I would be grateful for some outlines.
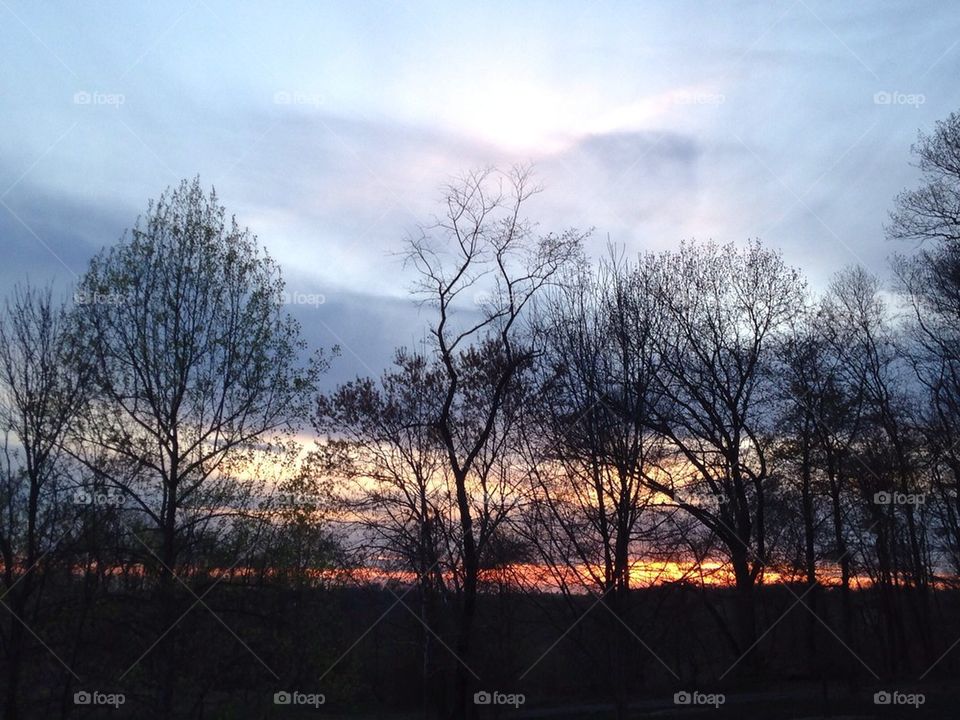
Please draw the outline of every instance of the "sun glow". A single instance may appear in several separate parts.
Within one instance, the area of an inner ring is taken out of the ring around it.
[[[542,156],[565,152],[589,135],[661,129],[667,120],[689,112],[690,104],[710,102],[720,104],[723,95],[712,88],[701,86],[684,86],[649,95],[641,95],[626,101],[601,96],[595,87],[575,87],[559,92],[520,79],[505,77],[489,77],[467,86],[459,86],[450,90],[450,100],[441,109],[440,118],[450,127],[503,149],[510,153],[525,152]]]

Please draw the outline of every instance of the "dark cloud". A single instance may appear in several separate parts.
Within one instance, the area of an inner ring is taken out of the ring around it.
[[[57,296],[66,299],[91,258],[102,248],[116,242],[135,221],[137,211],[116,206],[115,199],[105,198],[98,204],[23,183],[4,200],[24,223],[0,204],[0,235],[4,254],[0,269],[0,296],[6,296],[16,284],[28,281],[43,286],[52,285]],[[328,349],[339,344],[341,352],[322,382],[326,388],[361,375],[378,374],[390,363],[395,347],[416,345],[424,339],[417,304],[408,296],[387,296],[385,288],[372,288],[367,292],[334,287],[317,279],[314,273],[289,265],[283,268],[289,293],[287,310],[300,322],[303,335],[310,347]]]
[[[16,283],[27,279],[42,284],[53,283],[65,292],[84,271],[91,257],[101,248],[115,242],[136,219],[135,211],[118,206],[116,199],[104,197],[93,200],[57,192],[23,181],[12,189],[0,205],[0,234],[5,258],[0,267],[0,290],[7,292]]]
[[[289,311],[300,323],[303,336],[312,348],[329,350],[335,346],[340,348],[339,356],[333,359],[330,370],[324,377],[321,384],[326,389],[361,376],[378,376],[392,361],[395,349],[399,347],[417,348],[425,339],[425,328],[418,305],[410,298],[392,298],[356,292],[340,291],[324,296],[323,304],[311,305],[306,302],[289,306]]]

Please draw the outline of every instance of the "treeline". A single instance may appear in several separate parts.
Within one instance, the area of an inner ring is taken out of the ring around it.
[[[956,671],[960,554],[960,116],[952,115],[914,147],[924,181],[897,198],[886,231],[904,246],[884,280],[857,266],[840,271],[820,293],[764,244],[683,243],[675,250],[628,257],[613,248],[596,264],[586,259],[579,230],[543,234],[523,213],[539,189],[526,169],[475,172],[448,186],[439,219],[405,241],[425,324],[422,344],[399,350],[384,374],[319,391],[332,354],[310,351],[284,305],[281,271],[252,237],[195,181],[165,192],[126,236],[93,259],[70,304],[57,305],[50,291],[21,287],[7,300],[0,326],[0,423],[5,434],[0,493],[2,687],[5,718],[153,713],[157,717],[257,717],[312,708],[320,697],[343,708],[419,708],[430,717],[468,718],[491,709],[474,702],[475,692],[521,693],[540,702],[602,699],[624,718],[631,700],[652,689],[794,677],[855,683],[938,676]]]

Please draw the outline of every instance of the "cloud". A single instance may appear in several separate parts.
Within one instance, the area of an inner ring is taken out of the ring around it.
[[[426,335],[420,309],[411,298],[392,298],[360,292],[340,290],[324,295],[323,302],[318,304],[303,303],[290,305],[287,310],[300,322],[303,337],[311,348],[328,350],[339,345],[341,355],[333,360],[330,370],[321,380],[322,388],[330,388],[360,376],[377,376],[391,363],[395,349],[399,347],[419,347]],[[288,287],[293,288],[298,285],[297,280],[288,278]]]
[[[550,225],[585,227],[597,226],[602,235],[610,231],[614,242],[636,245],[646,235],[665,225],[682,226],[698,194],[698,167],[703,151],[694,138],[674,132],[635,131],[607,133],[587,136],[566,152],[544,159],[536,168],[546,187],[541,215],[553,219]]]
[[[385,358],[397,339],[420,331],[413,315],[399,314],[412,279],[395,256],[405,236],[437,211],[443,184],[459,173],[482,166],[534,162],[545,190],[528,208],[543,230],[596,227],[591,254],[602,254],[607,237],[631,251],[666,248],[690,236],[727,241],[759,236],[824,283],[833,271],[857,258],[879,271],[892,248],[882,241],[882,222],[896,192],[915,181],[908,150],[916,131],[957,108],[953,88],[957,54],[947,6],[846,8],[824,3],[741,5],[713,9],[695,4],[590,10],[569,6],[512,8],[507,22],[499,11],[445,7],[424,12],[406,5],[380,9],[376,21],[350,8],[231,9],[213,2],[185,8],[174,33],[164,33],[168,13],[132,6],[109,16],[79,8],[24,7],[18,13],[34,34],[14,22],[0,28],[5,57],[11,67],[0,139],[0,177],[21,183],[3,199],[24,223],[0,206],[0,232],[6,253],[0,281],[4,287],[23,277],[69,283],[98,247],[115,241],[165,186],[199,173],[204,185],[215,184],[227,209],[256,233],[299,288],[329,297],[324,323],[372,357]],[[76,105],[70,98],[80,89],[124,94],[123,106]],[[875,105],[875,92],[925,93],[923,106]]]
[[[0,233],[4,246],[4,261],[0,266],[0,291],[6,294],[13,285],[26,279],[41,284],[53,283],[65,292],[84,271],[89,260],[101,247],[112,244],[121,236],[124,228],[133,223],[135,217],[118,205],[115,199],[102,198],[98,201],[61,192],[24,181],[2,200],[6,207],[0,204]]]

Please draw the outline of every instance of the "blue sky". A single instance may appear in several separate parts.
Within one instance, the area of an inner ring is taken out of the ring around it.
[[[882,225],[898,191],[917,182],[908,151],[918,132],[960,107],[960,12],[949,3],[831,3],[802,0],[755,3],[248,3],[0,2],[0,248],[0,291],[25,278],[68,290],[96,249],[115,241],[162,188],[198,174],[283,265],[292,290],[325,297],[324,305],[296,308],[313,343],[346,347],[334,378],[380,370],[394,346],[421,336],[407,293],[410,283],[396,255],[404,235],[431,217],[442,185],[459,172],[491,164],[534,163],[545,189],[529,210],[545,229],[595,227],[590,249],[597,256],[609,239],[631,250],[671,248],[686,238],[739,241],[758,236],[805,270],[815,287],[844,265],[859,262],[878,272],[896,246],[883,239]]]

